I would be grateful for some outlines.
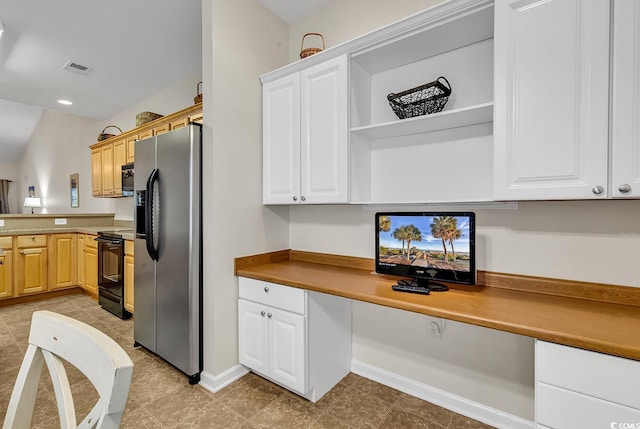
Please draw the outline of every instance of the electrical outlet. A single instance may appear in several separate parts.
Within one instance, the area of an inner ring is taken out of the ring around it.
[[[67,223],[67,219],[65,218],[55,218],[54,223],[56,225],[66,225]]]
[[[4,219],[0,219],[0,227],[4,227],[5,225]]]
[[[441,318],[428,318],[428,336],[434,339],[442,340],[442,336],[444,329],[444,320]]]

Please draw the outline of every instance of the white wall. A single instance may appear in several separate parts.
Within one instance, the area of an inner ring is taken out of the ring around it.
[[[204,102],[203,175],[204,311],[204,368],[207,373],[217,375],[238,363],[237,324],[237,280],[233,271],[235,257],[288,248],[288,209],[262,207],[262,125],[261,88],[258,76],[287,63],[287,26],[255,0],[203,0],[203,58]]]
[[[442,0],[401,0],[391,2],[387,0],[334,0],[321,8],[311,15],[289,25],[289,55],[290,63],[299,59],[303,34],[310,32],[317,32],[323,35],[327,49],[418,12],[442,2]],[[305,40],[304,47],[321,47],[319,39],[315,36],[310,36]]]
[[[0,163],[0,180],[8,180],[12,181],[9,185],[8,201],[9,213],[19,213],[18,198],[18,185],[17,181],[18,177],[18,165],[16,164]]]
[[[42,199],[43,209],[35,209],[35,213],[113,213],[113,204],[107,199],[93,198],[91,194],[91,163],[89,145],[94,143],[100,130],[95,131],[98,126],[95,120],[52,110],[45,109],[29,140],[19,164],[18,175],[18,198],[20,202],[28,193],[28,186],[35,185],[35,195]],[[79,208],[70,208],[70,176],[74,173],[79,173]],[[20,207],[20,213],[30,213],[30,209]]]
[[[20,202],[27,194],[29,185],[36,186],[36,195],[42,198],[43,208],[34,210],[40,213],[115,213],[116,220],[133,220],[133,201],[131,197],[119,198],[94,198],[91,193],[91,159],[89,146],[96,143],[98,134],[108,125],[116,125],[125,131],[135,128],[135,117],[137,113],[148,111],[166,115],[193,105],[193,98],[196,94],[196,85],[201,76],[191,76],[103,121],[99,121],[52,110],[45,110],[32,134],[24,153],[18,165],[17,198]],[[75,172],[79,173],[80,192],[80,208],[70,208],[69,175]],[[118,134],[117,129],[111,128],[105,132]],[[19,207],[19,212],[26,213],[31,210]]]

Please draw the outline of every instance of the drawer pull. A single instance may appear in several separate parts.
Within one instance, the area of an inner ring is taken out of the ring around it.
[[[263,318],[265,315],[265,311],[261,311],[261,313],[260,313]]]
[[[265,293],[268,293],[269,292],[269,288],[265,286],[264,289]]]
[[[271,313],[267,313],[267,317],[270,318],[272,317],[272,314]]]

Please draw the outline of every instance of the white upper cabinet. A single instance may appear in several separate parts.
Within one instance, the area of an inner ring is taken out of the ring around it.
[[[300,77],[298,72],[263,85],[263,204],[293,204],[299,199],[300,191]]]
[[[614,0],[613,5],[614,16],[613,35],[612,117],[611,138],[612,144],[611,157],[611,196],[615,198],[620,197],[640,197],[640,3],[636,0]]]
[[[348,178],[347,174],[348,156],[347,65],[346,56],[342,56],[263,84],[263,204],[348,203]]]
[[[494,133],[494,198],[500,200],[543,199],[579,199],[604,198],[608,197],[609,105],[609,30],[610,8],[609,0],[497,0],[495,4],[494,75],[495,88]]]
[[[334,59],[301,71],[301,144],[300,155],[301,177],[300,184],[301,192],[300,199],[302,203],[348,203],[348,113],[347,66],[346,55]]]

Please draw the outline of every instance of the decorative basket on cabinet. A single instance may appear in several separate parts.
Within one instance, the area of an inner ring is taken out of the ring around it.
[[[137,114],[136,117],[136,127],[140,126],[159,118],[163,117],[163,115],[147,111],[146,112],[142,112]]]
[[[122,133],[123,132],[118,126],[112,125],[107,125],[97,137],[97,142],[102,141],[115,136],[115,134],[113,134],[105,133],[106,130],[111,127],[116,128]]]
[[[196,87],[197,91],[197,95],[194,98],[194,104],[197,104],[202,102],[202,94],[201,90],[203,81],[200,82],[199,81]]]
[[[315,54],[325,49],[325,44],[323,36],[319,33],[306,33],[303,37],[302,39],[301,46],[300,58],[303,59],[307,57]],[[306,37],[311,35],[315,35],[320,37],[322,41],[322,48],[314,47],[304,48],[304,42]]]
[[[440,76],[436,80],[399,93],[392,93],[387,96],[388,101],[391,107],[399,119],[403,119],[440,112],[444,107],[447,102],[452,90],[448,80],[444,77]]]

